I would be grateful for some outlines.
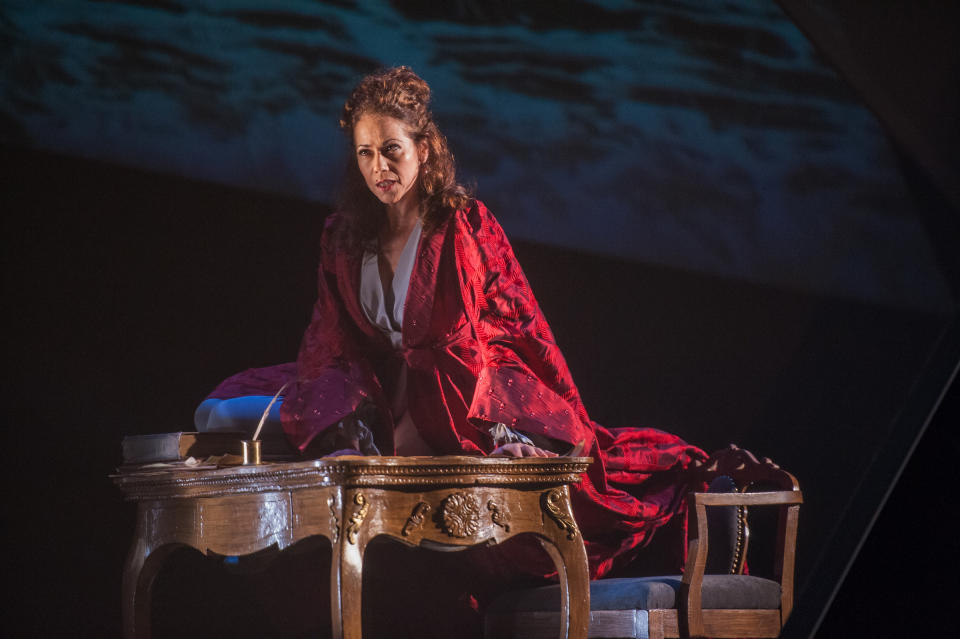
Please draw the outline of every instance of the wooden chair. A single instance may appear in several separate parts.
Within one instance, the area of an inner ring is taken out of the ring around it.
[[[711,491],[689,493],[688,505],[690,535],[686,571],[681,575],[603,579],[591,582],[590,595],[591,611],[589,637],[606,638],[777,637],[791,612],[793,600],[794,566],[799,507],[803,499],[795,478],[766,458],[759,462],[750,452],[731,446],[713,454],[706,463],[694,471],[695,478],[711,486]],[[559,636],[558,586],[554,585],[504,594],[491,605],[484,619],[485,638],[535,639]],[[748,538],[747,509],[756,506],[777,506],[779,513],[772,578],[743,574]],[[732,480],[726,491],[720,484]],[[711,553],[711,534],[716,542]],[[724,574],[711,574],[719,568]]]

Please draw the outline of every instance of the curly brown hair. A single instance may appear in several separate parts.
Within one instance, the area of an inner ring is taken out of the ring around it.
[[[363,78],[352,91],[344,106],[339,124],[348,137],[352,146],[354,129],[361,116],[372,113],[396,118],[406,125],[415,143],[426,142],[429,152],[418,179],[418,187],[424,207],[423,219],[424,231],[434,231],[454,210],[465,208],[472,198],[465,188],[457,182],[454,160],[446,139],[437,126],[429,109],[431,94],[430,86],[407,66],[400,66],[377,71]],[[343,191],[340,198],[340,211],[350,222],[353,238],[362,242],[370,241],[375,237],[384,220],[384,207],[368,189],[354,159],[348,162]]]

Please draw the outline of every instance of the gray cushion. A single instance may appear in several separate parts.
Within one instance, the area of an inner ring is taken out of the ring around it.
[[[590,583],[591,610],[646,610],[675,608],[681,583],[681,576],[657,576],[653,577],[601,579]],[[779,609],[781,591],[777,582],[762,578],[744,575],[704,575],[702,609]],[[558,584],[508,593],[499,597],[490,607],[489,612],[515,612],[560,611],[560,594]]]

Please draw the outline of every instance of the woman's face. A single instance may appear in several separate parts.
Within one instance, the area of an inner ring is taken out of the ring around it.
[[[415,187],[420,171],[420,166],[427,158],[427,148],[425,143],[417,144],[410,136],[406,125],[398,119],[380,114],[370,113],[361,116],[354,127],[354,142],[358,166],[367,186],[378,199],[389,207],[399,204],[416,204],[419,197],[418,191]]]

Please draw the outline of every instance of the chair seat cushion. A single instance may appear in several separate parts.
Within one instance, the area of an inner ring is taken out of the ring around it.
[[[648,610],[676,608],[681,582],[681,576],[653,576],[655,577],[601,579],[590,583],[590,610]],[[745,575],[705,575],[702,593],[702,609],[779,609],[781,592],[778,582],[758,577]],[[507,593],[497,598],[489,608],[490,612],[513,612],[560,611],[560,592],[559,585],[546,586]]]

